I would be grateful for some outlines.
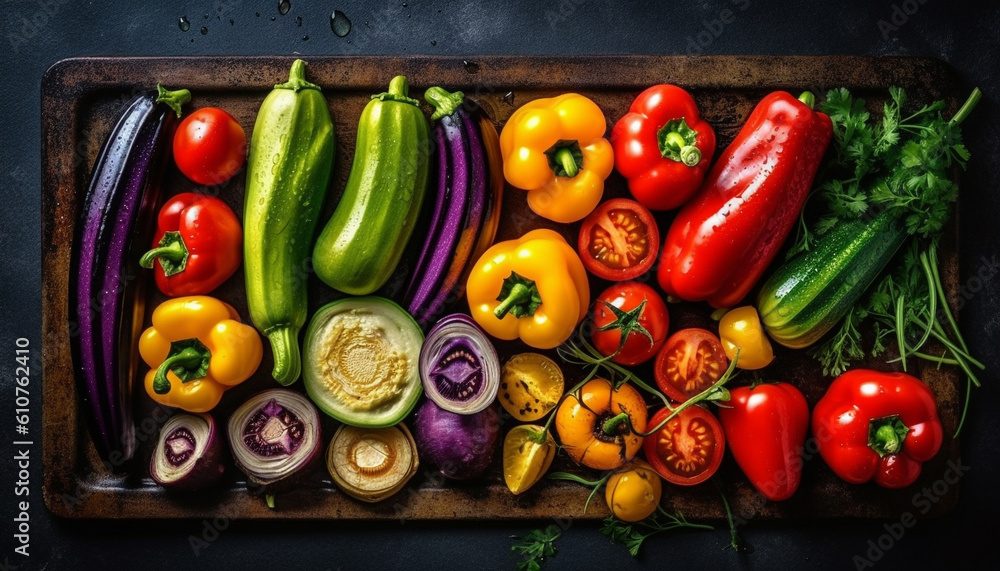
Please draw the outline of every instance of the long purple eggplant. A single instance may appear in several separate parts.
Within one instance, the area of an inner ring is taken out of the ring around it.
[[[138,93],[125,105],[99,153],[76,228],[70,270],[70,314],[76,321],[79,331],[70,338],[77,386],[84,403],[93,440],[100,457],[113,468],[118,468],[133,456],[135,449],[134,425],[131,409],[131,385],[137,362],[134,349],[143,317],[143,277],[131,248],[145,249],[151,241],[156,207],[160,198],[159,182],[168,159],[172,136],[180,116],[180,106],[191,98],[188,90],[168,91],[158,86],[158,90]]]
[[[502,187],[495,184],[488,159],[487,137],[481,130],[491,128],[494,140],[497,136],[492,124],[479,120],[479,111],[469,112],[469,106],[461,92],[450,93],[439,87],[431,87],[425,94],[425,98],[435,109],[431,120],[438,120],[434,134],[437,175],[437,187],[429,206],[432,216],[417,263],[411,271],[409,285],[403,297],[403,304],[423,328],[429,326],[463,293],[463,276],[479,254],[492,243],[495,233]]]

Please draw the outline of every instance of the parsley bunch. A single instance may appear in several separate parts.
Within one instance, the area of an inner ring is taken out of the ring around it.
[[[893,87],[883,107],[881,120],[873,119],[862,99],[855,98],[844,88],[830,91],[821,109],[830,116],[834,127],[832,157],[817,178],[812,207],[823,211],[812,220],[804,213],[800,220],[798,236],[788,256],[812,248],[818,238],[845,220],[873,219],[881,215],[893,216],[901,223],[909,237],[902,255],[884,271],[883,277],[812,353],[822,364],[825,374],[837,375],[847,369],[849,363],[866,355],[878,356],[886,350],[886,340],[896,340],[904,370],[909,356],[959,366],[966,374],[969,384],[980,385],[974,371],[984,366],[971,356],[946,301],[938,269],[937,249],[940,236],[951,215],[951,206],[958,198],[958,186],[952,176],[956,166],[964,168],[970,154],[962,142],[960,126],[982,96],[977,88],[951,120],[942,116],[944,101],[936,101],[906,115],[907,96],[901,88]],[[922,349],[931,338],[945,347],[945,354],[928,354]],[[867,351],[862,343],[862,331],[874,331],[874,343]]]

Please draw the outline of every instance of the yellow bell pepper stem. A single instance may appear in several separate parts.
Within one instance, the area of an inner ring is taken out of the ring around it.
[[[189,340],[191,343],[179,342],[172,343],[170,356],[165,359],[156,370],[153,382],[154,391],[158,394],[165,394],[170,391],[171,383],[167,375],[167,371],[172,371],[183,381],[193,380],[204,377],[207,372],[211,356],[211,351],[197,340]]]

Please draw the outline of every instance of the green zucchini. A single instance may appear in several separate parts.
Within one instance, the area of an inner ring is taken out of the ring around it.
[[[386,93],[375,95],[365,108],[359,121],[353,163],[343,195],[331,218],[322,231],[314,247],[313,266],[318,277],[334,289],[353,295],[367,295],[381,287],[393,272],[413,231],[427,187],[430,145],[428,124],[417,100],[408,97],[408,85],[405,76],[393,78]]]
[[[289,82],[275,86],[262,103],[253,129],[248,163],[244,213],[244,265],[248,307],[253,323],[270,341],[274,361],[273,378],[284,386],[297,381],[301,368],[298,335],[307,318],[307,291],[308,261],[321,207],[327,191],[334,158],[334,128],[328,105],[318,86],[305,81],[305,62],[296,59],[291,68]]]
[[[904,242],[908,235],[893,211],[886,211],[871,219],[861,219],[841,222],[819,238],[812,249],[801,253],[782,264],[761,287],[757,305],[763,326],[771,338],[781,345],[792,348],[805,348],[816,342],[845,316],[875,280]]]

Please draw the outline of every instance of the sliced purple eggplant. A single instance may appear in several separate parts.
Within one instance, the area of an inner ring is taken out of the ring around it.
[[[454,314],[441,318],[428,333],[420,353],[419,368],[425,394],[443,409],[460,414],[475,414],[488,407],[495,399],[499,390],[501,367],[495,348],[487,335],[472,318],[464,314]]]
[[[192,491],[210,487],[220,481],[225,472],[225,464],[223,458],[223,438],[219,433],[214,418],[208,414],[179,413],[170,418],[161,429],[157,444],[150,462],[150,473],[154,481],[165,488]]]
[[[463,294],[464,276],[476,259],[492,242],[496,232],[503,186],[502,177],[493,176],[501,167],[493,162],[499,158],[498,137],[491,122],[482,120],[482,114],[459,92],[450,93],[438,87],[431,87],[425,94],[425,99],[436,108],[431,119],[438,120],[433,137],[436,170],[431,179],[436,180],[437,190],[431,194],[428,206],[431,218],[416,265],[409,271],[409,284],[403,296],[403,304],[423,328],[429,326],[455,301]],[[498,148],[494,151],[489,147],[491,143]]]
[[[135,449],[134,424],[131,411],[131,389],[137,364],[135,348],[142,324],[144,277],[138,266],[138,251],[147,247],[151,239],[155,212],[160,199],[159,182],[169,158],[172,137],[180,114],[180,106],[191,98],[188,90],[168,91],[158,86],[158,92],[149,91],[138,94],[121,111],[98,156],[75,230],[70,269],[70,315],[76,322],[79,332],[70,339],[77,387],[84,403],[93,441],[100,456],[113,468],[118,468],[133,456]]]
[[[444,410],[430,400],[425,400],[417,412],[414,424],[414,435],[421,460],[435,466],[444,477],[459,480],[466,480],[482,476],[492,463],[498,447],[500,428],[500,418],[496,406],[490,406],[475,414],[463,415]]]
[[[261,487],[262,493],[271,494],[288,488],[310,472],[320,458],[322,445],[319,412],[304,394],[287,389],[276,388],[264,391],[251,397],[232,414],[228,423],[228,435],[231,451],[236,464],[247,476],[250,482]]]

